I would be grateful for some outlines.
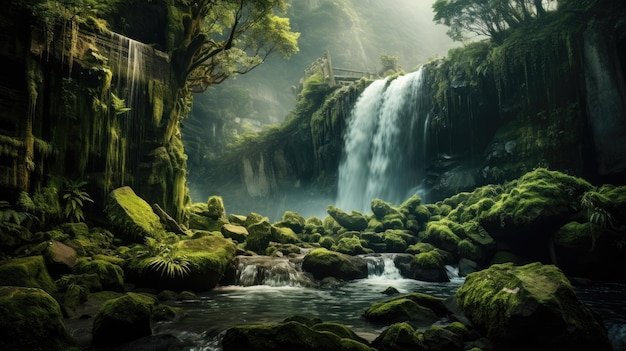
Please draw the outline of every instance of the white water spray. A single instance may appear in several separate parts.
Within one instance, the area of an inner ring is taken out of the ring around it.
[[[398,203],[406,199],[408,190],[417,186],[423,178],[424,146],[427,125],[426,121],[429,107],[423,83],[425,71],[422,67],[419,71],[398,77],[390,82],[386,79],[373,82],[361,95],[354,107],[344,136],[344,153],[339,169],[339,176],[337,206],[345,210],[356,210],[367,212],[372,198],[379,198],[392,203]]]

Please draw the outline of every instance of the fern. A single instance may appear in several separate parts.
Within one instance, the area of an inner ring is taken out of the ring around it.
[[[139,267],[142,271],[149,270],[153,270],[160,273],[162,277],[166,276],[172,278],[187,276],[190,272],[191,268],[191,264],[187,257],[179,253],[175,246],[179,242],[180,238],[175,233],[167,233],[153,237],[146,237],[144,249],[138,249],[134,251],[135,257],[140,258]]]
[[[83,211],[83,207],[86,202],[94,203],[89,194],[84,190],[84,186],[88,183],[85,181],[74,181],[67,178],[64,182],[64,186],[62,198],[64,205],[64,216],[69,220],[73,222],[81,222],[85,219]]]

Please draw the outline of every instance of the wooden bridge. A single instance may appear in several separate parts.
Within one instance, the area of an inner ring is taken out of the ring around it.
[[[307,79],[316,74],[320,74],[324,77],[324,81],[331,87],[348,85],[362,78],[367,78],[374,79],[378,78],[378,74],[360,70],[340,68],[332,66],[332,60],[329,51],[326,51],[324,55],[317,59],[304,71],[304,75],[300,82],[297,93],[300,92],[303,88],[304,83]]]

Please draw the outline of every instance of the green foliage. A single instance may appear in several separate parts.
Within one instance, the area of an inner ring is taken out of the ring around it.
[[[72,222],[81,222],[85,219],[83,211],[83,207],[87,201],[93,203],[93,201],[89,195],[83,188],[88,184],[86,181],[76,181],[69,179],[64,179],[64,186],[62,192],[62,199],[64,203],[64,216]]]
[[[548,0],[529,1],[524,0],[436,0],[432,6],[435,13],[434,20],[449,27],[448,35],[454,40],[461,41],[468,39],[468,34],[491,37],[495,42],[501,42],[504,38],[507,29],[514,28],[542,17],[546,12],[546,8],[549,4]]]
[[[299,34],[291,31],[289,19],[277,16],[274,11],[286,11],[286,2],[282,0],[259,1],[247,0],[234,2],[224,1],[192,0],[179,7],[185,12],[182,16],[184,38],[177,44],[179,52],[174,58],[178,74],[191,92],[204,92],[209,86],[220,83],[233,75],[246,73],[259,65],[271,54],[275,52],[287,57],[298,51],[297,42]]]
[[[154,270],[161,273],[161,277],[186,277],[190,272],[190,262],[187,256],[180,253],[176,245],[180,239],[175,233],[166,233],[164,234],[145,238],[145,247],[137,251],[135,257],[139,259],[138,266],[141,270]]]

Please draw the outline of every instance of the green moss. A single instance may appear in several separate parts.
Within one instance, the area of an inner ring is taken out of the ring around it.
[[[554,245],[570,248],[585,248],[590,249],[592,246],[592,234],[594,229],[594,225],[588,222],[583,223],[575,222],[575,221],[566,224],[557,231],[554,236]]]
[[[361,231],[367,228],[368,222],[364,215],[358,211],[353,211],[349,214],[338,208],[331,205],[326,208],[328,214],[342,227],[348,230]]]
[[[469,259],[475,261],[480,261],[482,257],[482,253],[479,247],[474,244],[468,239],[462,239],[458,244],[458,252],[460,257]]]
[[[31,257],[16,258],[8,261],[0,266],[0,285],[9,286],[13,286],[33,288],[39,288],[51,294],[56,292],[57,289],[55,284],[48,272],[45,265],[43,256],[29,256]]]
[[[563,333],[575,338],[585,333],[587,337],[598,331],[599,327],[589,311],[576,297],[568,280],[556,266],[534,263],[523,266],[516,266],[509,264],[492,265],[489,269],[469,274],[463,286],[458,289],[456,295],[457,304],[476,326],[486,333],[487,337],[498,340],[510,333],[520,331],[512,329],[526,326],[536,328],[542,326],[556,333]],[[518,324],[519,319],[534,320],[529,324]]]
[[[263,252],[267,247],[270,241],[272,241],[272,227],[269,221],[269,218],[265,217],[259,221],[247,227],[249,234],[246,240],[246,249],[257,252]]]
[[[282,219],[277,226],[282,226],[287,227],[291,229],[296,233],[302,233],[304,230],[306,224],[306,220],[301,215],[296,212],[286,211],[283,215]]]
[[[222,197],[221,196],[213,195],[208,198],[207,205],[207,213],[208,217],[215,219],[222,218],[226,219],[225,209]]]
[[[436,268],[440,268],[444,266],[444,258],[442,254],[437,250],[430,250],[432,251],[423,252],[419,253],[414,256],[415,257],[414,261],[417,267],[423,269]]]
[[[363,316],[370,320],[391,322],[429,320],[436,320],[440,314],[442,317],[447,311],[443,304],[443,300],[423,293],[411,293],[374,304],[364,312]]]
[[[227,266],[235,256],[236,246],[231,240],[217,237],[210,236],[199,239],[191,240],[182,240],[177,244],[177,248],[180,254],[186,256],[192,266],[206,270],[206,269],[217,272],[220,278]]]
[[[106,260],[98,260],[80,259],[73,269],[76,274],[97,274],[104,290],[120,291],[124,291],[124,273],[121,267]]]
[[[0,349],[7,350],[26,350],[75,351],[79,350],[75,342],[68,333],[65,327],[61,310],[57,302],[48,294],[42,290],[34,288],[24,288],[0,286],[0,327]]]
[[[399,323],[394,323],[386,329],[376,338],[372,344],[375,347],[380,350],[420,350],[424,348],[423,341],[423,336],[411,326],[411,324],[407,322],[403,322]]]
[[[271,240],[283,244],[294,244],[300,241],[296,234],[291,228],[287,227],[281,227],[271,226]]]
[[[331,322],[323,322],[315,324],[311,327],[312,330],[329,332],[338,336],[342,339],[350,339],[366,345],[369,343],[366,340],[359,336],[353,331],[345,325],[339,323]]]
[[[328,236],[323,236],[319,241],[320,246],[327,249],[331,249],[331,248],[335,243],[335,242],[332,238]]]
[[[409,246],[406,251],[408,253],[414,254],[418,254],[424,252],[428,252],[436,249],[435,248],[432,244],[431,244],[423,242],[420,242]]]
[[[304,232],[310,234],[315,233],[324,234],[324,223],[320,218],[313,216],[308,218],[307,218],[305,223]]]
[[[363,247],[363,244],[358,236],[354,235],[355,236],[341,238],[333,248],[333,250],[342,253],[350,255],[355,255],[369,253],[373,251]]]
[[[354,279],[365,278],[367,275],[367,264],[364,259],[351,256],[323,248],[319,248],[313,250],[303,258],[303,270],[312,274],[317,279],[322,279],[326,277],[334,277],[340,279]]]
[[[497,202],[486,212],[481,217],[482,221],[505,226],[509,225],[518,226],[530,225],[538,219],[553,216],[561,216],[565,213],[571,213],[572,204],[579,204],[583,193],[592,189],[591,185],[582,179],[566,175],[560,172],[539,168],[522,176],[508,193],[503,194]]]
[[[460,232],[463,229],[458,224],[450,221],[442,220],[440,221],[428,222],[423,240],[432,244],[437,247],[450,252],[456,252],[458,244],[461,239],[450,227],[452,227]]]
[[[101,307],[94,320],[93,331],[93,345],[96,347],[114,347],[141,337],[151,335],[150,322],[152,311],[157,305],[157,300],[141,294],[132,293],[128,293],[120,297],[111,300],[107,300]]]
[[[119,232],[125,234],[127,240],[137,242],[142,242],[144,237],[149,236],[156,236],[165,232],[159,218],[153,211],[150,205],[134,193],[130,187],[122,187],[112,191],[108,196],[105,211],[110,222]]]

